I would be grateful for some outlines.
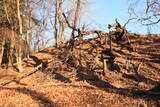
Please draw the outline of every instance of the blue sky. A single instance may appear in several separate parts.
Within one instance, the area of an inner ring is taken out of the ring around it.
[[[119,22],[123,25],[124,25],[129,17],[128,11],[128,7],[130,3],[129,1],[131,0],[92,0],[90,8],[91,6],[92,10],[92,17],[88,18],[93,21],[95,22],[93,23],[97,23],[95,24],[104,27],[103,29],[105,29],[105,27],[109,24],[111,24],[115,22],[115,18],[117,18]],[[134,33],[140,33],[144,34],[147,33],[147,28],[146,26],[142,26],[140,23],[134,22],[133,21],[127,25],[126,28],[130,31]],[[160,33],[157,27],[153,27],[152,29],[152,33]]]
[[[108,32],[109,32],[107,27],[109,23],[110,24],[111,24],[115,23],[115,19],[117,18],[121,25],[124,25],[128,19],[129,17],[128,8],[131,1],[134,1],[132,0],[89,0],[90,4],[87,8],[88,11],[86,13],[83,18],[83,19],[85,22],[84,23],[89,25],[88,27],[92,30],[102,30]],[[126,25],[127,30],[132,33],[145,34],[149,32],[147,32],[147,28],[146,26],[142,26],[140,23],[133,21]],[[160,31],[157,26],[156,27],[152,27],[151,32],[152,33],[159,33],[160,35]],[[48,35],[52,36],[54,34],[52,33],[48,33],[48,31],[46,35]],[[140,8],[142,8],[141,4],[140,3]],[[67,36],[68,38],[70,37],[68,36]]]

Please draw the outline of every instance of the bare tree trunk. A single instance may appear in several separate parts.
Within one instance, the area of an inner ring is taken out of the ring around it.
[[[0,65],[1,67],[3,56],[4,52],[4,48],[5,42],[3,39],[1,46],[1,50],[0,59]]]
[[[60,38],[61,42],[63,42],[64,44],[65,40],[65,34],[64,36],[65,25],[62,21],[61,24],[61,35],[60,33],[61,39]]]
[[[64,32],[65,28],[65,24],[62,19],[62,12],[63,14],[62,10],[62,6],[63,0],[60,0],[59,3],[58,12],[59,26],[59,35],[58,33],[59,37],[59,41],[62,42],[66,41],[65,40]]]
[[[52,18],[53,17],[49,16],[50,22],[54,30],[54,34],[55,44],[57,47],[59,43],[65,40],[64,34],[65,28],[65,23],[63,21],[62,14],[63,12],[62,7],[64,0],[56,0],[53,2],[56,2],[52,5],[54,5],[54,11],[55,9],[54,17],[54,21],[53,23]]]
[[[17,15],[19,23],[19,34],[20,32],[19,40],[19,44],[23,43],[22,42],[21,38],[22,34],[22,20],[20,14],[20,0],[17,0]],[[17,58],[19,71],[22,71],[23,70],[22,63],[22,51],[21,47],[22,49],[21,45],[18,46],[19,50],[18,48],[18,54]]]
[[[27,53],[27,58],[29,58],[30,52],[30,39],[29,30],[27,30],[26,37],[27,49],[29,49],[25,51],[29,51]]]
[[[11,31],[11,39],[10,48],[9,53],[10,51],[9,56],[9,66],[12,66],[13,68],[14,58],[14,54],[15,42],[15,38],[16,34],[15,36],[13,29],[13,26],[11,26],[12,30]]]
[[[57,48],[58,44],[58,30],[57,25],[58,27],[58,0],[54,1],[56,2],[55,7],[56,5],[55,10],[55,18],[54,27],[55,33],[54,34],[56,45]]]
[[[45,39],[45,35],[43,35],[42,38],[41,49],[44,49],[45,47],[45,42],[44,44]]]
[[[30,33],[31,27],[30,28],[31,16],[31,12],[29,4],[29,0],[27,0],[27,9],[28,7],[27,12],[27,27],[26,40],[28,52],[27,53],[27,58],[29,58],[30,52],[30,37],[31,39],[30,35],[31,37]]]
[[[73,26],[75,29],[72,29],[71,38],[71,44],[74,48],[74,44],[75,34],[75,30],[77,26],[78,20],[78,16],[80,8],[81,0],[77,0],[77,4],[75,13],[74,17],[74,21]]]
[[[34,43],[34,48],[33,49],[35,53],[37,49],[37,42],[35,38]]]
[[[35,36],[34,45],[34,52],[41,50],[40,49],[40,45],[39,41],[40,43],[39,36],[39,32],[36,32]]]

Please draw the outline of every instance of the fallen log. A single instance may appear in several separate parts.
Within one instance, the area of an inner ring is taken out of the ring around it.
[[[43,68],[43,63],[40,64],[33,70],[26,73],[21,76],[16,78],[16,77],[6,81],[0,83],[0,87],[4,86],[13,82],[20,81],[20,80],[29,76],[35,73]]]

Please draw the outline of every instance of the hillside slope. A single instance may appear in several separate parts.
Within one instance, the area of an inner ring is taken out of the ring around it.
[[[11,78],[17,77],[22,75],[27,72],[34,69],[41,61],[45,64],[45,69],[39,71],[19,81],[15,81],[7,85],[0,88],[0,106],[16,107],[19,106],[28,107],[32,106],[37,107],[70,107],[74,106],[79,107],[108,107],[112,106],[125,107],[123,106],[130,107],[145,106],[149,105],[158,106],[160,105],[160,97],[159,93],[150,93],[147,91],[157,86],[160,82],[160,35],[144,35],[128,34],[129,41],[125,38],[119,43],[113,42],[113,52],[115,56],[115,65],[119,68],[113,72],[109,72],[103,75],[103,66],[101,61],[97,60],[98,56],[100,55],[102,50],[109,48],[109,46],[106,42],[104,37],[100,38],[96,37],[88,40],[78,41],[75,42],[76,44],[73,52],[69,51],[68,43],[62,44],[58,47],[49,47],[41,51],[34,54],[28,59],[24,59],[24,71],[21,73],[16,72],[11,69],[7,70],[1,69],[0,72],[0,82],[3,82]]]

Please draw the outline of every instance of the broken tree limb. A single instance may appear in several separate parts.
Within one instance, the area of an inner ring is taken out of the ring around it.
[[[20,80],[29,76],[33,74],[42,69],[43,65],[43,63],[40,64],[33,70],[26,73],[19,77],[15,78],[13,78],[4,82],[0,83],[0,87],[4,86],[13,82],[20,81]]]
[[[98,36],[101,35],[107,35],[109,34],[105,32],[100,30],[96,30],[86,31],[81,31],[81,29],[79,28],[77,28],[71,25],[66,15],[64,14],[66,13],[62,13],[63,16],[66,22],[67,26],[75,31],[77,31],[79,34],[79,32],[82,33],[77,35],[79,36],[75,36],[75,38],[80,37],[80,35],[83,37],[87,35],[94,34],[95,32]]]

